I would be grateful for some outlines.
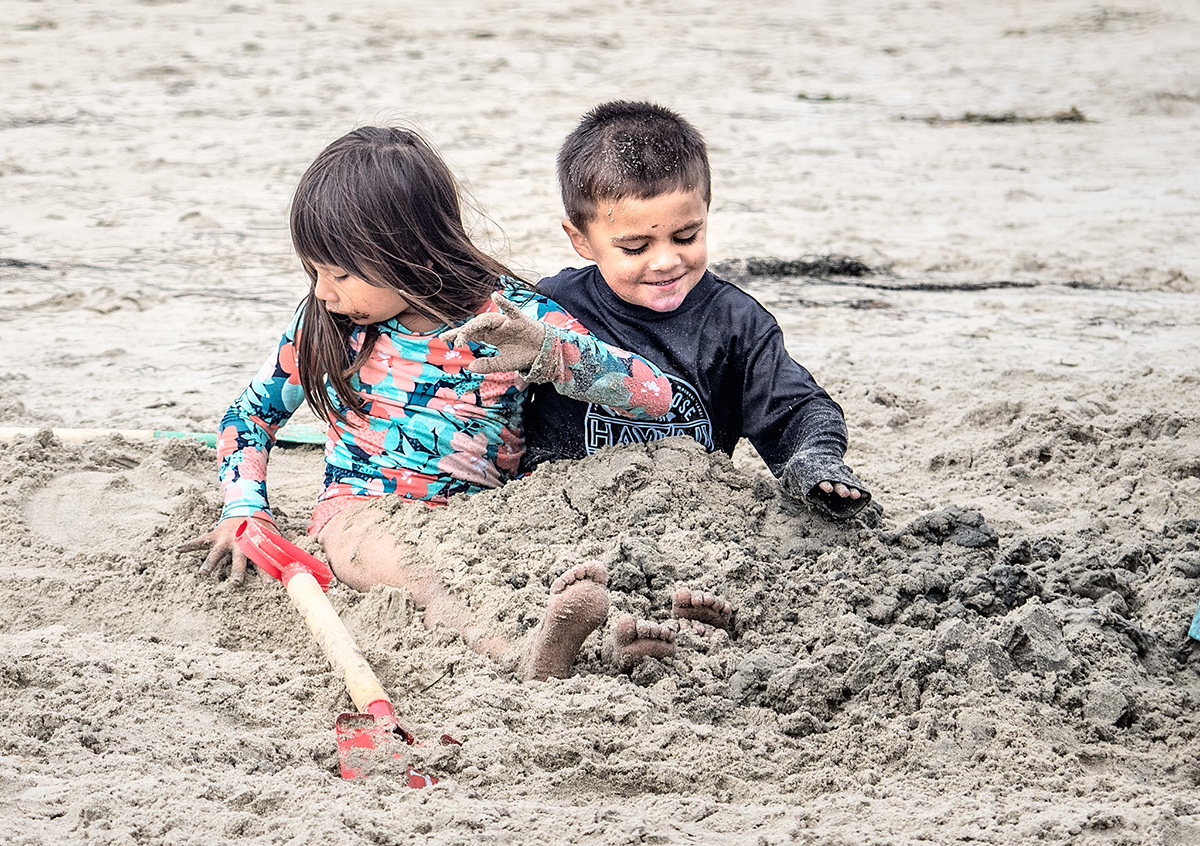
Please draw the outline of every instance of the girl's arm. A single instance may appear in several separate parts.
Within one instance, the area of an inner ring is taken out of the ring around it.
[[[299,322],[298,313],[283,335],[273,355],[265,362],[251,382],[228,409],[221,422],[217,445],[219,467],[218,474],[225,502],[221,520],[233,517],[253,517],[274,523],[268,504],[266,478],[268,457],[277,432],[304,400],[296,365],[295,343]]]
[[[583,327],[556,304],[539,295],[524,296],[521,307],[497,293],[492,298],[499,311],[479,315],[463,326],[442,334],[442,338],[451,344],[474,343],[495,347],[494,355],[477,357],[468,367],[472,372],[483,373],[514,371],[529,383],[552,383],[559,393],[570,398],[606,406],[615,412],[636,419],[654,419],[667,413],[671,405],[672,393],[669,381],[657,367],[642,357],[608,345],[589,335]]]
[[[219,468],[218,472],[225,503],[220,520],[213,530],[179,546],[177,552],[209,551],[199,571],[203,575],[212,574],[225,559],[231,559],[230,582],[236,584],[243,582],[248,562],[245,555],[235,543],[235,532],[244,519],[253,519],[275,528],[267,499],[266,478],[267,458],[277,431],[304,399],[296,372],[294,348],[298,321],[297,317],[285,333],[275,351],[248,386],[229,408],[221,422],[217,445]]]

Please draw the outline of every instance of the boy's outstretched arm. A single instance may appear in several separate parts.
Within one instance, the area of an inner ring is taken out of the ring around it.
[[[747,350],[741,375],[743,431],[780,482],[785,492],[828,519],[845,520],[860,512],[871,500],[870,492],[843,461],[848,443],[848,432],[841,408],[816,382],[808,371],[791,358],[785,347],[782,332],[771,318],[766,329]]]

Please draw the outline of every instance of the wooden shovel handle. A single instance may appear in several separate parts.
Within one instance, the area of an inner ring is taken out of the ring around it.
[[[389,698],[351,635],[342,622],[315,578],[307,572],[300,572],[290,577],[286,586],[287,592],[334,669],[343,674],[345,685],[357,709],[365,713],[371,703],[379,701],[390,702]]]

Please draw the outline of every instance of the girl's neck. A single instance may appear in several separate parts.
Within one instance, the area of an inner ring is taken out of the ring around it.
[[[443,325],[441,322],[415,313],[409,313],[392,318],[394,322],[408,334],[421,335],[430,334]]]

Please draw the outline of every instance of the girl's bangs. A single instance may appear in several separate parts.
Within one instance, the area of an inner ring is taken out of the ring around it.
[[[298,201],[292,216],[292,233],[293,247],[310,277],[315,277],[315,264],[338,267],[355,276],[367,278],[363,265],[353,249],[348,247],[347,233],[337,231],[336,223],[340,220],[339,216],[327,214],[313,203]]]

